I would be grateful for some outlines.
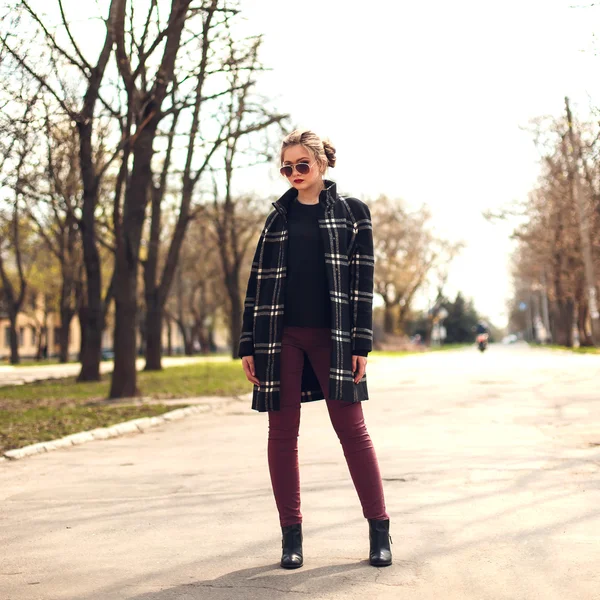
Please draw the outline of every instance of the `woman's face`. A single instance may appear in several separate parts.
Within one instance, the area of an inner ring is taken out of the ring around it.
[[[314,157],[311,152],[301,145],[289,146],[283,153],[283,165],[295,165],[299,163],[307,163],[310,167],[310,171],[306,174],[301,174],[294,168],[291,176],[287,177],[290,184],[298,190],[306,190],[316,185],[321,185],[322,174],[320,170],[318,161]]]

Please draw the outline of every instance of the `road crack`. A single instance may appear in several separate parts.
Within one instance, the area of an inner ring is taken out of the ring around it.
[[[261,585],[256,586],[250,585],[231,585],[221,584],[199,583],[184,584],[189,587],[204,587],[214,589],[261,589],[286,593],[293,594],[312,595],[313,593],[308,591],[294,590]]]

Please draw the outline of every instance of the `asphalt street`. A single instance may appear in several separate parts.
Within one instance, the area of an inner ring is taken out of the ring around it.
[[[473,349],[403,357],[370,359],[367,369],[371,398],[364,406],[367,423],[379,456],[392,528],[394,565],[380,570],[367,565],[368,530],[323,402],[303,406],[300,445],[305,567],[294,572],[279,569],[280,531],[266,467],[266,415],[251,412],[247,398],[210,401],[211,411],[141,433],[0,464],[0,600],[252,600],[295,598],[327,599],[600,600],[600,357],[516,346],[492,346],[483,356]]]

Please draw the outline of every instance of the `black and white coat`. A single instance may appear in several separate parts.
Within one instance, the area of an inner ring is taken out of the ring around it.
[[[353,383],[352,356],[358,351],[364,353],[372,350],[372,313],[374,264],[372,226],[370,212],[366,204],[357,199],[341,197],[337,193],[335,183],[325,180],[325,188],[320,195],[320,207],[319,224],[324,243],[331,308],[331,326],[332,346],[329,385],[329,399],[358,402],[368,399],[366,376],[357,384]],[[259,386],[254,386],[252,408],[261,412],[280,410],[280,392],[281,344],[282,339],[288,241],[287,214],[289,206],[298,194],[292,187],[274,205],[274,210],[268,215],[256,249],[248,284],[238,356],[253,355]],[[302,402],[319,400],[325,397],[310,363],[305,356],[302,384]]]

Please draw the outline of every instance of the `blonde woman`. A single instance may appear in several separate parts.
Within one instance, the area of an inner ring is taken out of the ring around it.
[[[269,413],[268,462],[273,490],[283,534],[281,567],[298,569],[303,563],[298,456],[298,437],[301,403],[325,399],[332,424],[338,436],[369,527],[370,548],[369,561],[373,566],[389,566],[392,561],[390,545],[389,524],[376,454],[364,422],[361,402],[368,399],[366,376],[367,355],[372,348],[373,252],[372,226],[368,207],[358,199],[338,196],[335,183],[323,178],[327,168],[336,166],[335,147],[309,130],[297,130],[288,135],[282,142],[280,171],[290,184],[290,189],[276,202],[266,221],[255,254],[247,290],[239,352],[247,378],[254,384],[252,409]]]

